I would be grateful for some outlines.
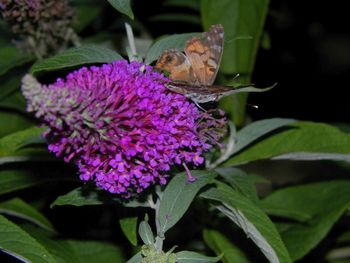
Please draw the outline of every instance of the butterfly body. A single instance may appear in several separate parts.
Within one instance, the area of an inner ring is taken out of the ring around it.
[[[224,31],[222,25],[213,25],[209,31],[203,33],[202,37],[193,37],[187,42],[183,53],[175,49],[165,50],[158,60],[155,67],[158,69],[169,72],[169,77],[172,82],[167,84],[167,88],[175,92],[183,94],[190,99],[197,103],[203,103],[218,100],[222,97],[235,93],[235,89],[231,87],[213,85],[216,77],[221,60],[224,43]]]

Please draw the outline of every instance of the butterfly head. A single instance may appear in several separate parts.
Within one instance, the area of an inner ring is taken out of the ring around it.
[[[179,60],[178,56],[176,56],[177,51],[175,49],[171,49],[164,52],[158,60],[156,65],[156,69],[159,69],[169,72],[178,64],[182,62],[177,61]]]

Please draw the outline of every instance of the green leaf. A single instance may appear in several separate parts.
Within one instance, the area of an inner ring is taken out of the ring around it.
[[[217,171],[234,189],[238,191],[242,194],[244,195],[252,201],[256,203],[258,202],[258,197],[255,185],[254,177],[248,174],[242,170],[237,168],[231,167],[228,167],[224,168],[218,168],[214,171]]]
[[[20,113],[14,111],[10,111],[8,110],[4,111],[0,110],[0,140],[2,139],[1,138],[25,129],[31,128],[33,125],[33,121],[29,118]],[[0,102],[0,109],[2,105],[2,102]]]
[[[290,258],[287,250],[283,243],[281,238],[274,225],[264,212],[255,204],[245,197],[245,196],[224,184],[218,183],[219,188],[212,188],[201,194],[201,197],[222,203],[216,208],[223,213],[245,232],[250,239],[258,246],[269,261],[273,263],[287,263],[292,262]]]
[[[16,258],[22,261],[28,262],[45,263],[56,263],[56,261],[52,255],[39,243],[32,237],[28,233],[24,231],[19,227],[5,218],[4,216],[0,215],[0,250],[11,255]]]
[[[30,70],[31,73],[34,74],[42,73],[46,71],[50,71],[80,66],[87,64],[104,63],[109,63],[113,61],[123,59],[119,54],[112,50],[101,46],[93,45],[84,45],[79,47],[69,49],[62,52],[52,57],[39,61],[32,66]]]
[[[136,246],[137,244],[137,230],[136,232],[137,226],[137,222],[138,218],[136,217],[127,217],[119,219],[119,223],[122,230],[124,234],[130,242],[132,245]]]
[[[210,257],[200,254],[196,252],[188,251],[181,251],[176,253],[176,262],[179,263],[207,263],[218,262],[221,258],[221,256],[215,257]]]
[[[224,164],[226,166],[236,165],[264,159],[291,159],[314,160],[326,159],[331,160],[341,160],[350,161],[350,134],[342,132],[337,128],[327,124],[310,122],[297,122],[290,125],[291,129],[285,130],[270,136],[247,148],[233,157]]]
[[[142,255],[141,252],[139,252],[136,254],[131,258],[126,262],[128,263],[140,263],[142,259]]]
[[[292,160],[307,161],[322,160],[326,160],[343,161],[350,162],[350,155],[347,153],[337,153],[317,152],[313,153],[307,152],[295,152],[293,153],[288,153],[277,156],[272,158],[274,160]]]
[[[271,118],[273,119],[267,119],[254,122],[241,129],[236,135],[233,133],[230,138],[230,140],[232,136],[235,143],[234,145],[227,146],[227,148],[222,156],[214,162],[215,167],[216,166],[226,161],[233,155],[240,151],[257,140],[261,137],[275,130],[291,123],[295,122],[295,120],[289,119]]]
[[[1,101],[12,93],[19,89],[21,83],[21,79],[19,76],[23,75],[24,73],[23,71],[13,70],[5,75],[0,77],[0,101]]]
[[[166,188],[164,192],[160,202],[158,218],[160,226],[160,230],[163,234],[169,229],[176,224],[185,213],[199,190],[206,185],[212,182],[216,175],[216,173],[212,171],[191,171],[192,175],[198,179],[192,183],[188,181],[186,173],[181,173],[176,175],[170,182]]]
[[[149,245],[154,244],[155,239],[151,228],[147,221],[142,221],[139,226],[139,234],[141,238],[144,243],[144,244]]]
[[[221,71],[227,74],[239,73],[243,75],[251,74],[253,69],[256,55],[266,16],[269,0],[252,0],[248,1],[244,0],[223,0],[217,1],[205,0],[201,0],[201,13],[203,26],[207,30],[212,25],[217,24],[221,24],[224,26],[225,34],[225,44],[222,62],[220,67]],[[252,38],[241,38],[237,39],[238,36],[249,36]]]
[[[219,101],[219,105],[226,113],[230,118],[238,127],[242,127],[245,123],[245,119],[246,105],[249,93],[240,93],[238,94],[233,94],[232,96],[228,96],[224,97]],[[250,83],[250,80],[244,80],[240,79],[241,84],[242,83]]]
[[[55,262],[59,263],[63,263],[67,262],[72,263],[81,263],[81,262],[72,247],[68,241],[61,238],[51,232],[48,232],[40,228],[35,227],[32,225],[22,225],[21,227],[34,238],[55,258]]]
[[[99,191],[91,191],[87,190],[87,192],[84,188],[80,187],[75,189],[64,195],[58,197],[50,206],[51,208],[57,205],[58,206],[66,205],[77,206],[95,205],[99,205],[104,204],[104,203],[99,194]]]
[[[50,206],[51,208],[57,205],[60,206],[64,205],[79,206],[93,205],[112,204],[119,203],[126,207],[149,207],[148,201],[136,200],[138,199],[130,200],[121,200],[117,197],[101,189],[87,186],[88,187],[79,187],[75,189],[64,195],[59,196]]]
[[[36,209],[19,198],[14,198],[7,201],[0,203],[0,213],[1,213],[21,218],[29,221],[43,228],[51,231],[55,231],[52,224],[50,222],[43,214],[36,210]]]
[[[0,139],[0,164],[5,163],[17,161],[41,160],[52,160],[53,158],[48,153],[46,148],[36,144],[39,142],[44,142],[41,138],[41,133],[45,130],[42,128],[32,127],[27,129],[16,132],[1,138]]]
[[[26,105],[25,100],[19,89],[21,80],[20,78],[25,72],[22,70],[12,70],[5,75],[0,77],[0,117],[0,138],[10,134],[30,127],[34,125],[33,120],[25,113],[25,109]]]
[[[230,242],[224,235],[219,232],[215,230],[209,230],[205,229],[203,233],[204,240],[209,247],[218,255],[223,254],[222,258],[221,259],[223,263],[249,263],[249,261],[242,251],[238,249],[235,245]]]
[[[48,181],[54,180],[48,176],[47,173],[40,171],[34,171],[27,169],[2,168],[4,169],[0,169],[0,195],[9,193],[18,190],[31,187]]]
[[[1,100],[0,101],[0,107],[5,109],[9,109],[23,114],[23,116],[28,118],[29,116],[26,112],[26,101],[22,94],[20,90],[18,88],[18,90],[13,92]]]
[[[291,119],[286,119],[275,118],[271,119],[267,119],[254,122],[241,129],[237,134],[236,142],[237,140],[237,142],[233,151],[232,154],[234,154],[238,152],[261,137],[277,129],[295,122],[295,120]]]
[[[281,232],[282,237],[288,249],[293,260],[301,259],[304,256],[320,242],[327,234],[331,228],[350,206],[350,181],[332,181],[285,188],[274,192],[262,201],[262,205],[267,212],[274,215],[291,219],[296,219],[303,222],[293,224]]]
[[[9,46],[5,47],[1,47],[0,50],[0,58],[1,56],[0,65],[0,75],[4,74],[9,70],[13,68],[30,62],[34,60],[36,58],[32,55],[26,54],[22,52],[16,48],[14,47]]]
[[[116,10],[123,14],[127,15],[130,19],[134,19],[134,15],[131,8],[130,0],[107,0]]]
[[[154,60],[158,59],[163,52],[164,51],[170,49],[176,49],[180,51],[184,51],[183,50],[187,41],[194,36],[199,35],[199,33],[186,33],[184,34],[177,34],[169,36],[164,37],[154,43],[147,53],[145,60],[145,63],[148,64],[152,63]]]
[[[25,111],[26,103],[24,98],[20,91],[21,76],[23,76],[26,72],[22,67],[19,69],[8,71],[4,76],[0,76],[0,128],[0,137],[8,135],[17,131],[22,130],[34,125],[33,119],[28,116]]]
[[[80,262],[89,263],[114,262],[112,263],[122,263],[126,262],[123,252],[120,248],[111,244],[103,242],[93,241],[84,241],[70,240],[69,243],[75,252],[79,256]]]
[[[43,128],[33,127],[32,127],[25,130],[17,132],[7,136],[0,139],[0,157],[3,156],[8,156],[10,152],[11,153],[15,153],[27,145],[27,143],[33,141],[31,140],[36,140],[41,137],[41,135],[44,130]]]
[[[74,7],[76,19],[73,21],[73,25],[74,29],[76,32],[80,32],[93,22],[94,22],[103,9],[104,5],[101,5],[100,1],[96,1],[73,1],[72,6]]]

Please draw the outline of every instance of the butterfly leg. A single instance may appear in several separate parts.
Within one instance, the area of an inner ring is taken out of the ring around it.
[[[204,111],[205,112],[207,112],[207,110],[206,110],[202,107],[196,102],[194,100],[194,102],[198,108]]]

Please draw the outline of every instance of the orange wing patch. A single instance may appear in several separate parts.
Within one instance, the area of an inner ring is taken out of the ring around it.
[[[208,46],[202,41],[198,38],[193,38],[188,41],[185,48],[185,52],[192,66],[194,73],[198,79],[199,83],[196,84],[207,85],[211,85],[210,81],[218,65],[211,60],[211,52]]]
[[[210,31],[203,34],[202,38],[194,37],[188,41],[184,51],[190,62],[193,68],[195,74],[199,81],[201,85],[211,85],[214,83],[218,70],[220,64],[223,51],[224,39],[224,31],[222,25],[215,25],[210,28]]]
[[[172,50],[168,50],[164,52],[158,60],[155,66],[155,68],[169,72],[170,74],[169,78],[174,81],[186,82],[191,83],[196,81],[196,77],[194,76],[192,68],[186,56],[182,53],[174,49]]]

